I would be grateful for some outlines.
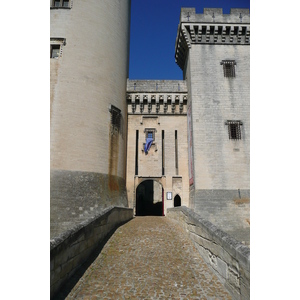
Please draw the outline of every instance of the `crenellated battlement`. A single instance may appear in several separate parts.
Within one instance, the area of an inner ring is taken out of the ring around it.
[[[222,23],[250,23],[250,14],[249,9],[233,8],[230,10],[230,14],[223,14],[222,8],[204,8],[203,14],[196,14],[195,8],[181,8],[180,22],[198,22],[213,23],[217,22]]]
[[[249,9],[231,9],[230,14],[223,14],[222,8],[204,8],[203,14],[196,14],[195,8],[181,8],[180,23],[178,27],[175,49],[175,60],[181,69],[183,69],[187,53],[193,44],[204,44],[235,45],[250,45],[250,18]]]
[[[128,78],[127,83],[127,92],[187,92],[187,88],[186,81],[184,80],[129,80]]]

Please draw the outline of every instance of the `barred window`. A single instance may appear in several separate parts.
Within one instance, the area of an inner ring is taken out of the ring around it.
[[[51,6],[51,8],[71,8],[70,4],[70,0],[53,0]]]
[[[116,107],[112,105],[110,106],[111,120],[111,124],[115,130],[119,131],[121,126],[121,110]]]
[[[153,138],[153,133],[154,132],[151,131],[147,132],[147,138]]]
[[[223,69],[224,77],[235,77],[235,67],[236,63],[235,60],[224,60],[219,64],[223,65]]]
[[[155,133],[156,129],[152,128],[147,128],[144,130],[145,134],[145,139],[150,138],[154,139],[152,140],[155,141]]]
[[[244,124],[240,121],[236,121],[228,120],[229,121],[225,122],[225,125],[228,125],[228,129],[229,139],[231,139],[236,140],[241,139],[241,130],[240,126]]]

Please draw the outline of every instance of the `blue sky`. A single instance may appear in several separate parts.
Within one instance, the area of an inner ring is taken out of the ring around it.
[[[203,13],[203,8],[223,8],[223,13],[230,13],[230,8],[250,8],[250,0],[157,0],[131,0],[131,24],[130,47],[129,79],[182,79],[182,72],[175,62],[175,44],[180,14],[181,7],[196,7],[196,13]]]

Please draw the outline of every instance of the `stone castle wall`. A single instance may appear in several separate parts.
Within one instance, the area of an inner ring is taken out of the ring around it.
[[[51,238],[73,225],[111,205],[134,207],[136,187],[144,180],[150,177],[164,187],[165,209],[173,206],[173,202],[166,199],[166,192],[172,192],[172,201],[177,193],[181,198],[181,204],[193,208],[203,216],[240,240],[249,243],[250,204],[250,173],[249,169],[250,153],[250,46],[250,19],[249,10],[232,9],[230,14],[223,14],[221,9],[204,9],[203,14],[196,14],[195,8],[182,8],[175,48],[175,60],[182,69],[184,80],[128,80],[130,1],[105,0],[101,2],[92,0],[88,3],[72,0],[70,9],[51,9],[51,45],[60,44],[59,57],[50,59],[51,166]],[[228,120],[240,120],[241,139],[233,140],[228,137]],[[222,60],[235,60],[235,78],[225,78],[223,72]],[[155,140],[147,156],[143,151],[146,131],[150,128],[155,129]],[[178,167],[176,171],[175,146],[175,130],[177,132]],[[165,155],[161,154],[163,141]],[[137,131],[139,140],[136,146]],[[136,173],[136,160],[139,164]],[[164,142],[162,136],[164,130]]]
[[[155,188],[164,188],[164,205],[165,213],[167,208],[174,206],[174,196],[179,195],[183,204],[189,206],[187,139],[186,132],[187,131],[186,112],[187,95],[186,82],[177,80],[128,80],[127,87],[128,119],[127,174],[127,191],[129,203],[129,207],[135,207],[136,196],[135,192],[139,184],[145,180],[149,179],[157,182],[161,184]],[[148,153],[144,153],[144,145],[146,141],[146,129],[153,129],[155,133],[154,141]],[[167,200],[166,193],[171,191],[172,195],[172,200]],[[176,171],[176,146],[177,148],[177,157],[178,167]],[[177,147],[176,144],[175,131],[177,131]],[[137,130],[138,132],[138,146],[137,143]],[[141,112],[140,105],[144,107]],[[151,110],[147,110],[150,104]]]
[[[175,49],[177,62],[182,69],[187,83],[188,95],[188,110],[190,114],[191,130],[188,134],[191,141],[189,164],[192,174],[190,190],[190,206],[202,216],[243,242],[249,245],[250,237],[250,94],[250,21],[249,10],[241,9],[232,9],[230,14],[222,14],[222,9],[205,9],[203,14],[196,14],[194,8],[182,8]],[[241,139],[229,139],[228,121],[240,121]],[[222,63],[226,60],[234,61],[235,77],[225,77]]]
[[[190,89],[192,112],[192,130],[194,181],[194,208],[203,217],[215,224],[239,240],[244,242],[248,245],[250,241],[250,135],[250,56],[249,46],[235,45],[194,45],[189,54],[189,77],[191,82]],[[227,120],[238,120],[242,121],[240,141],[229,139]],[[223,69],[220,63],[223,59],[234,59],[236,63],[235,70],[236,78],[226,78],[223,74]]]
[[[187,129],[186,120],[186,116],[175,115],[144,118],[141,124],[141,116],[135,115],[128,115],[128,145],[127,168],[127,191],[129,207],[135,207],[135,192],[138,184],[147,179],[154,179],[161,183],[164,189],[165,209],[173,206],[173,200],[177,193],[181,198],[183,205],[189,206],[188,171],[188,161],[186,131]],[[152,128],[156,129],[155,136],[155,140],[146,156],[144,150],[144,144],[146,140],[144,132],[146,128]],[[178,150],[178,174],[176,174],[175,163],[175,130],[177,130]],[[136,133],[137,129],[139,133],[138,148],[138,174],[135,176],[136,142]],[[164,130],[164,156],[162,152],[162,130]],[[172,192],[172,201],[166,199],[166,192]],[[164,159],[164,176],[162,169],[162,159]]]
[[[68,222],[72,223],[77,222],[86,214],[93,214],[108,205],[128,206],[125,187],[127,110],[126,101],[126,80],[128,76],[130,7],[130,0],[107,0],[101,1],[91,0],[87,1],[72,1],[71,9],[50,9],[50,44],[54,44],[63,39],[59,57],[50,59],[51,76],[50,80],[51,96],[50,100],[51,120],[51,221],[55,220],[59,230],[63,230],[66,226],[60,226],[61,221],[68,227]],[[121,111],[120,129],[116,132],[111,124],[111,104]]]
[[[250,56],[249,46],[225,45],[194,45],[190,51],[189,57],[190,71],[189,77],[191,82],[191,97],[193,133],[194,160],[195,178],[195,189],[249,189],[250,173],[249,167],[250,155]],[[242,121],[240,140],[229,140],[227,120],[238,120]],[[236,77],[232,78],[223,77],[223,68],[220,62],[225,59],[234,59],[236,63],[235,69]]]

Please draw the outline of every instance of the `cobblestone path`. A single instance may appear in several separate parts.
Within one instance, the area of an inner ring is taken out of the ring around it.
[[[99,255],[86,271],[82,277],[73,288],[66,299],[150,299],[232,299],[221,283],[204,262],[184,230],[177,224],[166,217],[149,217],[137,217],[119,228],[115,232],[106,244]]]

